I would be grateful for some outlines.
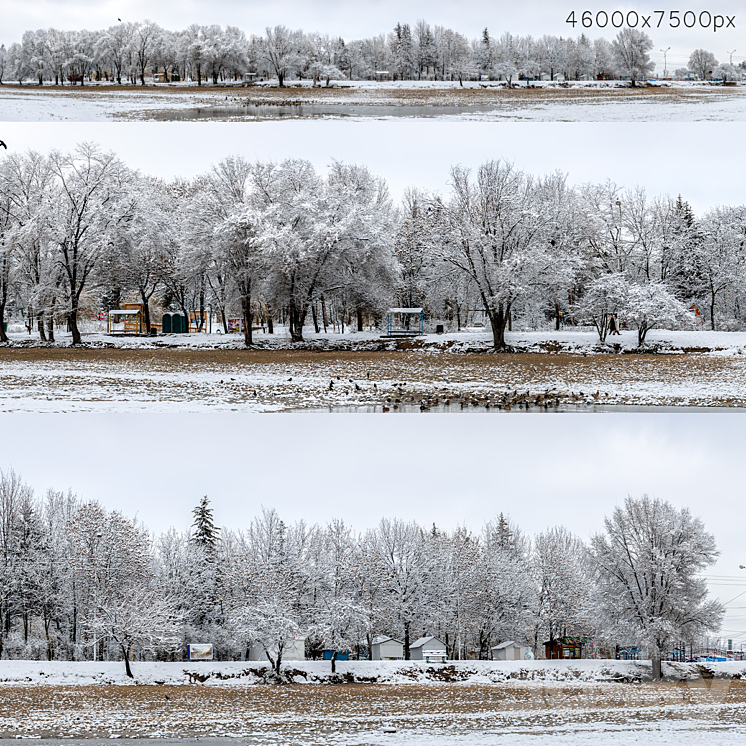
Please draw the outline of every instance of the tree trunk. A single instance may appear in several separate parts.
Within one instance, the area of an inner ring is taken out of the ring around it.
[[[72,344],[76,345],[81,343],[81,335],[78,326],[77,313],[77,309],[74,309],[69,312],[68,317],[68,321],[70,328],[72,336]]]
[[[555,302],[555,331],[559,331],[561,327],[561,316],[559,304]]]
[[[322,312],[322,318],[323,322],[324,332],[327,333],[328,320],[327,313],[326,304],[324,295],[321,296]]]
[[[244,336],[245,346],[249,347],[253,345],[252,319],[251,306],[251,297],[250,284],[249,286],[242,296],[242,309],[244,328]]]
[[[55,342],[54,329],[54,318],[52,313],[50,312],[47,318],[47,341],[51,342]]]
[[[710,310],[711,316],[711,331],[715,331],[716,328],[715,323],[715,313],[716,297],[715,293],[712,293],[711,296]]]
[[[404,627],[404,660],[410,660],[410,622],[405,622]]]
[[[0,342],[4,343],[9,341],[9,340],[5,331],[5,302],[0,305]]]
[[[124,645],[121,645],[121,648],[125,664],[126,671],[126,675],[130,678],[134,678],[130,665],[129,654],[130,651],[126,649]]]
[[[363,313],[362,311],[359,307],[357,310],[357,328],[358,332],[363,332]]]
[[[496,311],[488,311],[488,315],[490,320],[493,334],[493,345],[495,350],[505,349],[506,345],[505,340],[505,331],[508,321],[509,307],[507,314],[501,304]]]
[[[316,335],[320,333],[320,329],[318,321],[317,308],[316,310],[316,305],[315,301],[312,305],[312,318],[314,326],[315,331]]]
[[[294,301],[292,302],[290,308],[289,307],[291,342],[303,342],[303,323],[305,314],[301,314]]]
[[[37,313],[37,327],[40,337],[40,341],[45,342],[47,341],[46,333],[44,327],[44,317],[43,312]]]
[[[143,312],[145,321],[146,329],[146,334],[150,334],[151,327],[151,323],[149,307],[149,300],[146,296],[145,292],[141,289],[140,291],[141,299],[143,303]]]
[[[223,307],[220,312],[221,314],[221,319],[223,327],[224,333],[228,335],[228,328],[226,316],[225,312],[225,308]]]
[[[657,647],[653,652],[652,663],[652,678],[655,680],[662,680],[662,669],[660,651]]]
[[[336,673],[336,666],[337,652],[335,649],[332,654],[331,661],[331,671],[333,674]]]

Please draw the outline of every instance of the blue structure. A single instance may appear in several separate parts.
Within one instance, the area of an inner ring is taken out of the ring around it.
[[[339,661],[349,661],[349,651],[336,651],[337,655],[336,660]],[[323,660],[332,660],[333,655],[335,651],[333,650],[324,650],[322,654]]]

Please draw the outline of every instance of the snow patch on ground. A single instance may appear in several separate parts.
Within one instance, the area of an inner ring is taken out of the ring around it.
[[[506,333],[506,343],[517,350],[537,353],[548,352],[592,353],[597,352],[629,352],[639,350],[636,330],[625,330],[601,344],[595,330],[573,330],[555,331],[519,331]],[[399,340],[393,339],[378,331],[350,332],[345,333],[304,331],[304,343],[293,343],[288,332],[280,329],[271,335],[260,331],[254,332],[254,347],[258,349],[364,350],[397,349]],[[168,334],[155,337],[141,336],[116,336],[97,331],[83,334],[83,346],[98,348],[144,349],[174,348],[203,349],[244,349],[243,336],[236,334]],[[651,351],[670,352],[706,352],[721,355],[746,355],[746,332],[695,330],[654,330],[647,333],[646,348]],[[479,327],[464,331],[441,334],[428,334],[406,340],[405,345],[436,351],[459,352],[490,351],[493,345],[491,333]],[[60,331],[56,331],[57,343],[41,343],[36,333],[30,334],[21,330],[21,324],[9,325],[10,346],[62,347],[71,345],[71,334]]]
[[[283,664],[283,673],[294,683],[347,683],[426,684],[460,683],[469,684],[594,684],[605,682],[640,682],[650,680],[651,666],[649,661],[589,660],[570,661],[451,661],[445,664],[429,664],[417,661],[337,661],[337,675],[331,673],[329,661],[290,661]],[[269,666],[258,662],[233,661],[229,662],[133,662],[132,668],[136,683],[142,685],[176,685],[201,684],[218,686],[266,683]],[[127,676],[122,662],[11,661],[0,661],[0,685],[130,685],[134,682]],[[701,663],[663,663],[664,677],[671,680],[692,680],[702,678],[740,678],[746,676],[746,662]]]

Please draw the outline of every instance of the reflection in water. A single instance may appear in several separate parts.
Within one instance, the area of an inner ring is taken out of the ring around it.
[[[247,120],[316,118],[327,117],[369,117],[373,118],[392,117],[439,117],[490,112],[495,110],[495,106],[424,106],[404,105],[400,106],[345,104],[332,105],[314,104],[300,104],[296,105],[254,105],[210,106],[149,112],[147,117],[161,121],[187,121],[224,119]]]
[[[532,407],[527,410],[514,407],[509,410],[502,408],[469,405],[463,407],[459,404],[440,404],[422,409],[419,404],[401,403],[394,408],[394,404],[380,405],[341,405],[294,410],[300,412],[357,413],[421,413],[488,413],[511,414],[515,413],[532,414],[577,413],[701,413],[745,413],[746,408],[735,407],[660,406],[650,405],[584,405],[562,404],[552,408]]]

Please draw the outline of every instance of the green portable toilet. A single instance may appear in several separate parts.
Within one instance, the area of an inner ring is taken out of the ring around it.
[[[172,313],[164,313],[162,319],[162,333],[167,334],[172,333]]]
[[[172,320],[172,333],[178,334],[186,332],[186,327],[185,320],[182,314],[178,313],[174,313]]]

